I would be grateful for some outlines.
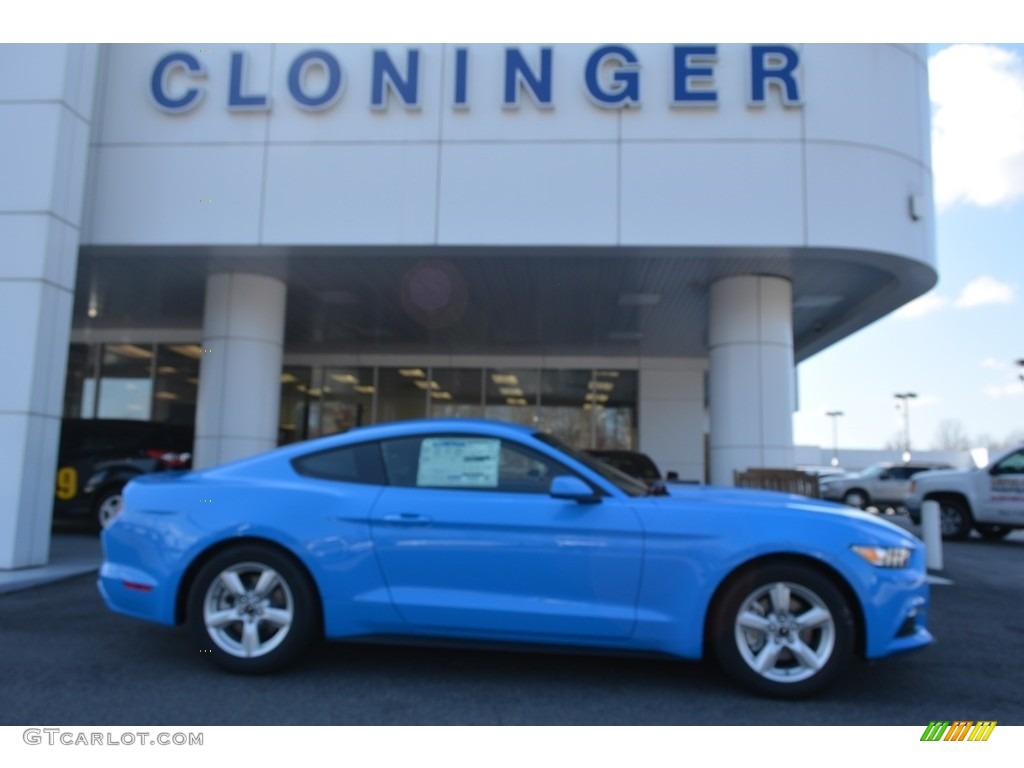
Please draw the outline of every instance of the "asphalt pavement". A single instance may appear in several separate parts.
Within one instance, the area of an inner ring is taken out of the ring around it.
[[[44,726],[61,725],[468,725],[925,725],[932,720],[995,720],[1004,725],[1024,725],[1024,670],[1017,651],[1024,646],[1024,578],[1024,532],[1016,532],[1000,543],[973,539],[944,545],[945,567],[934,589],[930,626],[938,641],[925,650],[873,662],[855,661],[836,685],[814,700],[793,702],[765,700],[736,689],[713,664],[665,659],[337,643],[320,646],[295,667],[274,675],[247,677],[224,673],[200,656],[184,629],[160,627],[110,613],[96,591],[94,572],[75,576],[59,570],[59,580],[0,593],[0,725]],[[96,539],[80,533],[77,541],[55,543],[54,554],[98,552]]]

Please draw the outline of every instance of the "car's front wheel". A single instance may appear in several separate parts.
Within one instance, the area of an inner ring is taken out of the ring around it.
[[[238,672],[266,672],[280,668],[295,660],[315,638],[319,625],[316,593],[303,569],[288,556],[272,547],[259,544],[245,544],[221,552],[204,565],[195,578],[189,594],[188,623],[201,652],[211,654],[212,659],[227,669]]]
[[[825,688],[847,664],[854,648],[855,623],[847,599],[831,579],[811,567],[796,563],[776,563],[754,567],[731,580],[717,599],[712,621],[712,647],[722,667],[734,680],[755,691],[777,697],[794,698],[812,695]]]

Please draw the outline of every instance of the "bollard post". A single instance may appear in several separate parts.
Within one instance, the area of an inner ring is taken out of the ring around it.
[[[941,571],[943,567],[942,542],[941,534],[940,507],[939,502],[932,500],[927,500],[922,503],[921,514],[922,533],[926,551],[926,565],[929,570]]]

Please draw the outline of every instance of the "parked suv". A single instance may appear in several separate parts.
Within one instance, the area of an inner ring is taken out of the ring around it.
[[[998,456],[987,468],[964,471],[937,472],[918,475],[912,483],[905,504],[912,520],[920,524],[922,503],[926,500],[933,500],[939,503],[942,538],[958,540],[967,538],[973,526],[983,537],[994,539],[1002,538],[1015,528],[1024,528],[1024,445]]]
[[[825,499],[842,502],[848,505],[862,509],[872,506],[881,509],[901,507],[910,487],[911,477],[925,471],[951,468],[948,464],[924,462],[909,462],[907,463],[879,463],[870,466],[860,472],[838,477],[822,479],[819,484],[820,494]]]
[[[54,510],[54,519],[90,516],[102,527],[106,527],[121,510],[123,486],[133,477],[145,473],[190,467],[194,430],[190,427],[132,420],[86,419],[63,419],[61,431]]]

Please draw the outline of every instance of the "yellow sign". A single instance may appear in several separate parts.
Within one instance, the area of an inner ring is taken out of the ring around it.
[[[63,467],[58,470],[57,475],[56,498],[62,501],[67,501],[72,499],[77,495],[78,487],[78,480],[77,471],[72,467]]]

